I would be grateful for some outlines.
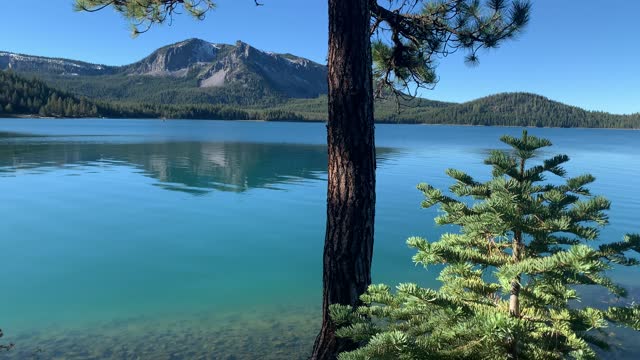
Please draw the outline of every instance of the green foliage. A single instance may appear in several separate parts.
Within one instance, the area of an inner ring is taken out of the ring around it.
[[[199,89],[193,78],[175,78],[143,76],[47,76],[40,74],[18,74],[6,71],[0,73],[0,116],[31,115],[58,117],[166,118],[185,119],[209,119],[287,121],[327,121],[327,96],[310,99],[287,99],[255,84],[218,89]],[[541,96],[524,93],[509,93],[496,95],[461,104],[442,102],[419,98],[400,99],[400,113],[396,101],[392,99],[378,99],[374,105],[377,122],[398,123],[564,127],[640,128],[640,114],[628,115],[615,115],[602,112],[592,112],[555,102]],[[45,82],[33,78],[26,79],[28,75],[41,77]]]
[[[550,141],[528,135],[526,130],[520,139],[505,135],[500,140],[511,148],[492,151],[484,163],[492,167],[492,179],[480,183],[461,170],[449,169],[446,174],[455,181],[447,193],[427,184],[417,186],[424,195],[423,207],[439,206],[441,213],[435,220],[438,225],[458,225],[459,232],[444,234],[439,241],[431,242],[419,237],[410,238],[407,243],[417,251],[412,261],[423,266],[444,265],[439,276],[442,285],[438,290],[422,288],[414,284],[400,284],[394,293],[387,285],[372,285],[361,298],[365,306],[354,309],[344,306],[333,306],[331,315],[340,327],[339,335],[362,343],[360,349],[339,355],[341,360],[376,359],[597,359],[595,348],[608,349],[609,341],[604,330],[609,325],[627,326],[640,331],[640,306],[632,304],[617,306],[577,306],[582,291],[594,287],[600,288],[619,298],[626,297],[626,291],[605,274],[616,265],[637,266],[639,262],[628,254],[640,252],[640,235],[626,235],[622,241],[590,245],[598,240],[600,228],[608,223],[607,211],[611,203],[603,197],[592,195],[586,187],[595,180],[590,174],[567,178],[562,165],[570,159],[563,154],[542,160],[537,157],[541,149],[551,145]],[[545,183],[547,176],[561,177],[563,182]]]
[[[478,62],[478,51],[483,48],[496,48],[505,40],[514,38],[528,23],[531,5],[528,1],[516,1],[492,0],[484,2],[477,0],[454,0],[420,1],[393,0],[384,6],[372,1],[373,28],[375,36],[373,47],[374,76],[378,84],[378,94],[390,89],[396,91],[409,89],[415,86],[433,86],[437,81],[435,70],[437,66],[436,58],[461,50],[467,53],[466,62],[474,64]]]
[[[124,74],[95,76],[54,76],[43,74],[26,73],[25,76],[36,76],[54,88],[88,97],[92,99],[113,102],[120,102],[179,105],[188,104],[215,104],[240,107],[241,106],[269,106],[281,103],[285,100],[283,96],[267,86],[257,78],[248,76],[242,84],[236,83],[229,84],[223,87],[201,88],[194,74],[183,78],[175,77],[128,75]]]
[[[617,115],[599,111],[589,111],[573,106],[565,105],[542,96],[528,93],[503,93],[482,98],[472,101],[436,109],[430,109],[408,108],[405,112],[400,114],[401,119],[412,119],[418,123],[462,124],[477,125],[487,125],[545,127],[580,127],[603,128],[640,128],[640,114],[626,115]]]
[[[138,0],[134,1],[126,0],[75,0],[75,9],[78,11],[96,11],[108,6],[112,6],[116,11],[120,13],[131,21],[134,35],[147,31],[152,24],[157,23],[163,23],[169,19],[173,13],[183,10],[197,19],[203,19],[207,11],[216,7],[212,0]]]
[[[563,104],[538,95],[527,93],[503,93],[460,104],[435,101],[421,98],[400,99],[400,112],[395,99],[378,99],[375,104],[376,122],[392,123],[425,124],[476,125],[491,126],[550,127],[625,128],[640,128],[640,114],[626,115],[618,115],[596,111],[587,111],[580,108]],[[314,99],[291,99],[272,107],[288,110],[303,115],[306,120],[327,120],[327,99],[325,95]]]
[[[8,71],[0,71],[0,106],[4,111],[0,113],[8,116],[38,114],[42,116],[77,117],[93,117],[98,115],[98,109],[96,105],[84,98],[80,98],[63,92],[58,91],[49,87],[42,82],[34,79],[29,80]]]
[[[29,80],[21,76],[8,71],[0,71],[0,116],[21,116],[64,117],[70,118],[79,117],[139,118],[203,119],[288,121],[297,120],[305,120],[302,116],[286,109],[259,108],[251,109],[243,109],[237,106],[196,104],[177,105],[156,103],[124,102],[113,102],[101,100],[91,100],[51,88],[42,81],[34,79]]]

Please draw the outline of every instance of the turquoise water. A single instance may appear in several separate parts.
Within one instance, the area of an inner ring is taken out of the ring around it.
[[[139,359],[304,359],[318,329],[326,178],[325,129],[323,124],[203,121],[100,120],[39,120],[1,119],[0,124],[0,285],[0,325],[7,341],[16,342],[16,348],[0,358]],[[483,180],[489,173],[482,161],[489,149],[499,146],[498,137],[504,133],[519,134],[520,128],[378,125],[378,197],[373,282],[394,283],[412,281],[434,286],[437,272],[414,267],[410,260],[412,253],[403,242],[414,234],[434,239],[444,230],[433,227],[434,210],[420,210],[421,195],[414,187],[423,180],[441,188],[450,184],[443,172],[448,166],[463,169]],[[603,231],[603,239],[619,240],[625,232],[640,232],[640,155],[640,131],[569,129],[532,129],[531,134],[550,138],[556,145],[550,152],[570,154],[569,174],[592,172],[598,179],[591,190],[612,199],[611,225]],[[632,359],[639,349],[637,333],[619,332],[620,348],[606,356],[612,359]],[[615,270],[616,279],[631,289],[632,297],[640,299],[639,270]]]

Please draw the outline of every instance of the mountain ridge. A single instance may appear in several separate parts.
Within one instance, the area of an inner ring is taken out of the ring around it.
[[[88,69],[94,74],[101,73],[107,69],[116,67],[101,64],[97,64],[64,58],[39,56],[5,51],[0,50],[0,70],[29,71],[38,71],[38,69],[34,69],[34,65],[38,64],[43,67],[46,67],[63,75],[72,75],[77,73],[68,70]]]
[[[130,77],[171,78],[184,80],[191,90],[215,93],[223,92],[228,88],[232,93],[237,88],[248,87],[257,88],[264,97],[305,98],[315,97],[327,92],[326,75],[326,66],[314,62],[308,59],[289,54],[281,54],[263,51],[239,40],[235,45],[207,42],[196,37],[162,47],[140,60],[127,65],[115,66],[96,64],[61,58],[53,58],[0,51],[0,70],[8,69],[24,74],[40,77],[59,89],[94,97],[97,89],[104,89],[122,83],[123,78]],[[117,89],[110,89],[104,94],[104,98],[110,100],[123,100],[124,96],[119,94]],[[82,79],[86,94],[73,84]]]
[[[51,88],[38,79],[26,79],[12,72],[0,71],[0,117],[66,117],[153,118],[250,120],[283,121],[327,121],[327,96],[311,99],[295,99],[277,106],[257,108],[240,108],[231,106],[198,104],[186,105],[142,104],[126,104],[95,101]],[[640,129],[640,114],[625,116],[589,111],[565,105],[531,93],[502,93],[463,103],[449,103],[418,99],[414,99],[402,104],[402,111],[397,113],[395,101],[389,99],[376,102],[376,122],[387,123],[474,125],[486,125],[536,127],[584,127]],[[482,112],[481,108],[494,110]]]
[[[213,118],[223,116],[233,119],[255,119],[325,121],[327,117],[327,67],[310,60],[287,53],[281,54],[260,50],[240,40],[233,44],[214,43],[193,38],[162,47],[140,60],[127,65],[112,66],[60,58],[51,58],[0,51],[0,70],[10,70],[25,78],[37,78],[50,88],[49,95],[31,99],[31,103],[46,105],[52,92],[67,94],[71,105],[84,98],[98,105],[100,116],[133,117]],[[598,111],[589,111],[532,93],[517,92],[496,94],[461,103],[445,102],[419,98],[400,102],[400,113],[395,98],[376,100],[376,121],[383,122],[442,124],[580,127],[609,127],[640,128],[640,114],[619,115]],[[12,94],[11,85],[4,85],[5,98],[10,100],[13,108],[28,109],[28,101],[17,101]],[[54,105],[42,110],[60,117],[64,112],[50,110]],[[34,83],[40,90],[43,85]]]

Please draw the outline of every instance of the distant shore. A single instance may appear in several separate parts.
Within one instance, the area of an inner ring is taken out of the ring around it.
[[[282,122],[305,123],[323,123],[327,120],[312,119],[306,120],[295,119],[289,120],[284,119],[272,120],[250,119],[185,119],[179,118],[175,119],[159,118],[120,118],[98,117],[51,117],[35,115],[20,114],[16,115],[4,114],[0,114],[0,120],[5,119],[34,119],[65,120],[132,120],[165,121],[182,121],[186,120],[201,121],[228,121],[251,122],[269,122],[273,123]],[[472,127],[491,127],[510,128],[555,129],[591,129],[614,130],[625,130],[638,131],[640,128],[622,128],[600,127],[567,127],[537,126],[525,125],[521,126],[503,125],[480,125],[468,124],[446,123],[424,123],[405,121],[383,121],[377,120],[375,125],[411,125],[434,126],[449,126]]]

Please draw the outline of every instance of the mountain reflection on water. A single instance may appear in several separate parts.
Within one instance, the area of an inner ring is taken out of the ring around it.
[[[141,169],[143,174],[158,180],[155,185],[168,190],[186,192],[196,195],[205,194],[213,190],[241,192],[254,188],[278,189],[278,184],[288,184],[307,179],[321,180],[326,178],[327,155],[325,146],[296,144],[229,142],[153,142],[147,143],[83,142],[81,137],[74,137],[73,143],[67,138],[57,142],[56,138],[38,137],[5,133],[0,135],[1,140],[12,141],[11,146],[0,146],[0,176],[13,176],[17,171],[46,172],[61,168],[83,167],[130,166]],[[395,151],[389,148],[378,149],[379,160],[383,161]]]

